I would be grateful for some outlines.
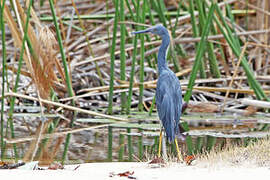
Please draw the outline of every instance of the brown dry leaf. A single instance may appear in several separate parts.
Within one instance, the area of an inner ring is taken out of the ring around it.
[[[132,171],[125,171],[127,172],[119,173],[118,172],[118,176],[123,177],[127,177],[134,174],[134,171],[130,172]]]
[[[252,106],[248,106],[245,110],[246,111],[242,114],[245,116],[249,116],[255,114],[257,111],[258,110],[257,107]]]
[[[110,173],[109,176],[110,177],[118,176],[123,177],[127,177],[129,179],[137,179],[137,178],[133,176],[134,172],[135,171],[127,171],[125,172],[116,174],[113,172]]]
[[[190,112],[199,112],[208,113],[212,113],[219,112],[219,107],[217,105],[210,103],[199,103],[195,105],[193,105],[189,104],[188,107],[189,109],[190,107]]]
[[[184,162],[188,165],[191,165],[192,161],[196,160],[195,159],[195,156],[193,155],[188,155],[184,158]]]

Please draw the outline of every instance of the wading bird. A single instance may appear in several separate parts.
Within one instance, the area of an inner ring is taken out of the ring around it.
[[[166,133],[167,138],[170,144],[173,140],[175,143],[179,159],[181,159],[180,153],[177,141],[177,137],[183,137],[179,130],[179,122],[181,114],[182,106],[182,94],[181,87],[179,81],[174,72],[169,69],[167,65],[166,59],[167,53],[170,43],[170,36],[168,31],[163,25],[157,25],[150,28],[132,33],[132,34],[147,33],[151,33],[160,36],[162,39],[162,43],[159,49],[158,54],[158,71],[159,75],[156,88],[156,101],[159,118],[161,121]],[[160,157],[161,146],[162,136],[162,129],[160,132],[159,148],[158,157]]]

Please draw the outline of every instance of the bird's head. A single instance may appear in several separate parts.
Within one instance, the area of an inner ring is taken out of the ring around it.
[[[163,25],[159,24],[157,25],[156,25],[152,27],[148,28],[144,30],[133,32],[131,33],[133,34],[146,33],[150,33],[161,36],[161,37],[168,34],[168,31],[167,30]]]

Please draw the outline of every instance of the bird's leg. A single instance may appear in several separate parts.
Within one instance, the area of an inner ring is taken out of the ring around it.
[[[175,138],[175,143],[178,157],[179,160],[182,160],[182,158],[179,148],[177,140],[177,138]]]
[[[160,131],[159,141],[158,154],[158,158],[162,157],[161,156],[161,147],[162,143],[161,145],[162,141],[162,135],[163,137],[162,132],[162,127]]]

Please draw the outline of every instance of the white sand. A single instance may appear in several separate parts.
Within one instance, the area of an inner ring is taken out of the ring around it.
[[[32,179],[43,180],[41,179],[51,180],[74,179],[72,180],[93,179],[101,180],[108,179],[129,179],[126,177],[121,177],[117,176],[111,177],[109,176],[112,172],[116,174],[125,172],[126,171],[134,172],[133,176],[140,180],[149,180],[153,179],[158,180],[158,179],[163,180],[170,180],[179,179],[183,180],[202,179],[227,179],[225,180],[243,178],[248,179],[252,179],[256,178],[255,180],[261,177],[264,177],[264,179],[269,179],[270,175],[270,169],[265,167],[263,168],[255,167],[251,168],[245,167],[204,167],[196,165],[197,166],[187,166],[183,164],[178,164],[174,163],[167,165],[164,167],[160,167],[152,168],[149,164],[145,163],[133,163],[123,162],[119,163],[116,162],[112,163],[95,163],[81,164],[79,168],[75,170],[76,165],[69,166],[65,166],[65,170],[17,170],[0,170],[0,175],[1,179],[20,179],[24,180]]]

